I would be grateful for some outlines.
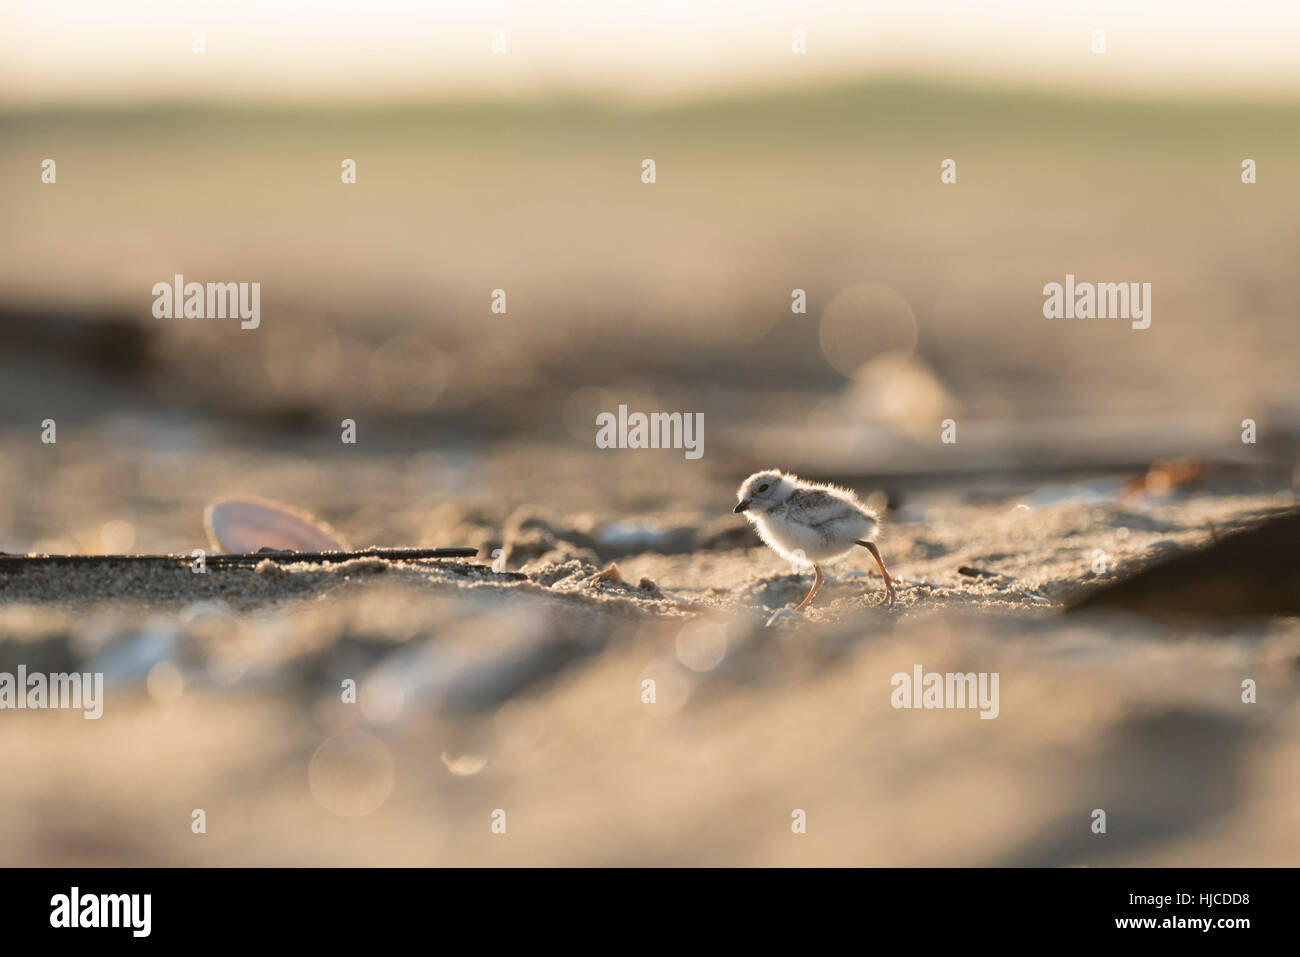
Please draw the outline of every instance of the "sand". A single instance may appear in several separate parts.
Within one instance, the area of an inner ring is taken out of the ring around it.
[[[1280,504],[1278,494],[1196,494],[1165,499],[1025,507],[1025,502],[916,504],[890,521],[881,546],[901,583],[892,608],[866,562],[833,563],[821,599],[804,615],[779,612],[799,600],[811,580],[759,546],[737,515],[728,534],[660,522],[661,541],[681,540],[683,551],[625,553],[631,528],[649,536],[654,516],[579,531],[542,509],[515,509],[502,544],[519,562],[498,573],[486,562],[393,563],[369,558],[327,567],[266,562],[249,570],[31,567],[0,584],[0,669],[103,671],[107,685],[104,717],[91,722],[69,712],[4,712],[3,864],[98,864],[1296,864],[1300,624],[1292,619],[1157,622],[1126,615],[1063,615],[1069,597],[1177,549],[1193,547]],[[977,709],[895,709],[892,675],[924,671],[999,673],[998,717],[982,720]],[[1257,682],[1258,703],[1242,703],[1242,680]],[[1094,809],[1106,811],[1107,833],[1091,832]],[[206,834],[191,832],[193,810],[205,811]],[[505,812],[506,834],[492,833],[494,813]],[[623,581],[599,580],[615,560]],[[806,833],[791,833],[796,811],[807,819]],[[1105,551],[1106,572],[1094,571],[1095,550]]]

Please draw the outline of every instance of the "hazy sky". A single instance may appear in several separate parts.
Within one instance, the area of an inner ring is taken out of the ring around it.
[[[1300,0],[891,0],[363,0],[0,0],[0,100],[10,103],[132,99],[440,96],[464,93],[544,95],[564,91],[644,97],[687,96],[729,89],[865,76],[873,73],[970,76],[1026,85],[1099,86],[1176,91],[1300,95]],[[807,31],[807,55],[790,52],[794,29]],[[192,53],[192,30],[206,30],[207,53]],[[505,30],[506,54],[491,53],[492,30]],[[1094,29],[1106,31],[1107,53],[1090,51]]]

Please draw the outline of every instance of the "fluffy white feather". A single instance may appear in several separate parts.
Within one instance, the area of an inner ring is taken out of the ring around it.
[[[828,561],[847,554],[860,542],[873,541],[879,529],[878,515],[872,510],[858,501],[853,491],[831,485],[808,482],[776,469],[753,474],[739,487],[737,508],[752,522],[763,541],[785,558],[792,559],[798,551],[810,562]]]

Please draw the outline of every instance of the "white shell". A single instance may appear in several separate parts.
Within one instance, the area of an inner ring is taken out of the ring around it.
[[[212,548],[231,553],[255,552],[263,548],[313,552],[347,550],[349,546],[333,529],[308,514],[272,501],[248,497],[221,499],[208,505],[204,514],[204,524]]]

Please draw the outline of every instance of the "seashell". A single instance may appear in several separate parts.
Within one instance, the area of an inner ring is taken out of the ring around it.
[[[204,523],[210,544],[215,549],[230,553],[249,553],[264,549],[316,552],[345,550],[349,548],[344,539],[327,524],[306,513],[272,501],[250,497],[221,499],[211,503],[205,508]]]

